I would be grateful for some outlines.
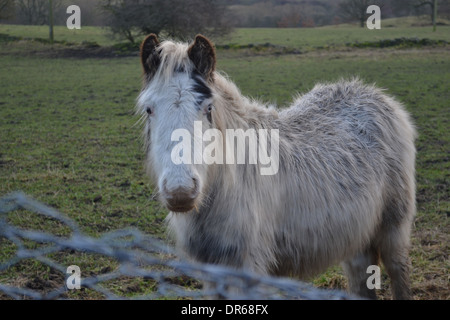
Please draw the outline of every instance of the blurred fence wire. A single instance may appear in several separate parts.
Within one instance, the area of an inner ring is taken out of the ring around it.
[[[64,265],[53,257],[56,252],[63,255],[78,252],[100,255],[114,259],[118,265],[115,270],[100,274],[86,277],[81,273],[81,287],[89,288],[99,293],[106,299],[129,299],[116,293],[104,283],[124,277],[140,277],[153,280],[156,284],[151,294],[141,295],[132,298],[143,299],[172,298],[170,299],[184,298],[201,299],[205,298],[240,299],[256,299],[260,300],[277,299],[351,299],[355,298],[342,291],[320,289],[308,284],[285,278],[263,276],[222,266],[196,263],[177,257],[173,249],[160,241],[135,229],[125,229],[108,232],[97,238],[82,233],[75,222],[52,208],[34,200],[22,193],[13,193],[0,199],[0,251],[6,241],[14,244],[15,250],[14,254],[0,260],[0,296],[18,299],[66,299],[69,288],[67,282],[71,274],[67,273],[68,265]],[[18,285],[7,276],[10,269],[27,260],[35,260],[55,271],[60,273],[60,285],[46,290],[36,290],[28,286]],[[9,214],[16,211],[26,211],[56,221],[70,229],[69,235],[57,235],[40,230],[32,230],[19,227],[10,221]],[[207,284],[203,288],[193,289],[170,280],[175,277],[188,277]],[[29,242],[40,244],[37,246],[30,246]]]

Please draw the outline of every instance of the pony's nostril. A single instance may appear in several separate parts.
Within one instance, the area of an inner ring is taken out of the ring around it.
[[[194,186],[193,189],[193,193],[197,194],[199,190],[198,181],[196,178],[192,178]]]

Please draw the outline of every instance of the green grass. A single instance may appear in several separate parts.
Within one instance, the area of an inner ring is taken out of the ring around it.
[[[269,28],[241,29],[237,29],[231,36],[231,38],[226,38],[217,42],[222,45],[230,43],[239,45],[271,43],[272,44],[292,48],[307,49],[311,48],[341,46],[347,43],[364,42],[372,42],[387,39],[394,39],[403,37],[412,38],[426,38],[434,40],[441,40],[450,41],[450,26],[440,26],[435,33],[432,29],[427,27],[418,27],[382,28],[379,30],[369,30],[365,28],[326,26],[328,27],[315,28],[267,29]]]
[[[157,203],[151,200],[152,192],[142,171],[143,155],[141,151],[140,130],[134,125],[137,119],[133,117],[133,105],[139,90],[141,69],[137,59],[95,59],[91,60],[59,59],[42,59],[30,57],[7,56],[0,57],[3,66],[0,94],[0,196],[15,190],[21,190],[67,214],[77,222],[88,235],[97,236],[104,232],[127,227],[134,227],[158,237],[163,236],[164,230],[162,223],[166,213]],[[85,272],[99,274],[106,266],[113,268],[117,264],[110,259],[86,254],[55,255],[65,265],[78,264]],[[44,280],[48,270],[39,263],[28,264],[22,263],[0,275],[0,281],[19,283],[25,274],[41,275]],[[12,222],[23,227],[33,228],[37,225],[54,233],[61,233],[58,226],[20,211],[9,215]],[[127,279],[122,283],[108,285],[120,294],[127,295],[129,285],[138,288],[135,281],[149,281]],[[14,253],[14,246],[0,238],[0,261],[4,261]],[[99,294],[71,291],[70,298],[99,298]],[[151,286],[146,285],[141,293]]]
[[[6,56],[1,58],[5,73],[2,78],[1,99],[1,165],[2,191],[20,189],[34,195],[38,189],[46,194],[46,202],[59,208],[63,206],[66,213],[77,215],[78,222],[88,227],[89,232],[96,232],[129,225],[141,226],[150,224],[145,213],[151,193],[141,173],[142,163],[138,128],[134,126],[136,120],[132,115],[134,100],[140,88],[140,68],[135,59],[111,60],[33,59],[35,58]],[[129,214],[124,216],[121,210],[127,210]],[[101,201],[93,201],[101,195]]]
[[[49,58],[48,52],[56,49],[46,45],[11,43],[0,48],[0,64],[2,68],[0,82],[0,196],[16,190],[21,190],[69,215],[90,235],[97,236],[108,231],[131,226],[158,237],[164,237],[163,220],[167,212],[151,198],[152,190],[144,174],[139,127],[135,126],[137,119],[132,115],[135,99],[141,86],[139,57],[104,59]],[[413,272],[413,291],[416,299],[449,299],[450,295],[448,285],[449,217],[449,144],[450,56],[448,46],[408,49],[349,49],[342,51],[316,50],[300,55],[252,55],[244,50],[218,50],[218,69],[224,70],[245,94],[283,106],[287,106],[295,92],[307,92],[319,81],[333,81],[343,77],[358,76],[368,82],[374,82],[402,101],[412,114],[419,133],[417,144],[417,199],[418,215],[415,221],[412,252]],[[298,43],[313,48],[334,41],[343,44],[348,36],[333,36],[332,27],[313,29],[283,30],[253,29],[238,30],[231,43],[247,43],[268,42],[283,45],[295,38]],[[91,274],[103,273],[106,267],[114,268],[116,264],[109,259],[82,253],[72,254],[61,253],[54,258],[65,264],[77,264]],[[23,263],[0,274],[0,282],[12,284],[29,283],[29,275],[52,278],[48,270],[39,263]],[[121,295],[150,292],[155,284],[146,280],[124,278],[107,285]],[[20,211],[9,215],[11,221],[24,227],[37,227],[57,233],[66,232],[56,225]],[[344,288],[345,280],[339,267],[335,267],[313,280],[317,286]],[[0,238],[0,262],[14,255],[14,244]],[[102,296],[88,290],[69,294],[70,298],[92,299]],[[357,39],[365,33],[358,28],[345,29],[350,38]],[[100,42],[101,29],[92,29],[90,41]],[[382,298],[390,297],[388,281],[384,276]],[[12,35],[21,35],[22,27],[9,27]],[[436,34],[437,39],[448,39],[448,35]],[[420,37],[430,37],[426,27]],[[38,51],[30,55],[30,47]],[[4,26],[0,26],[0,33],[5,33]],[[403,36],[413,36],[405,30]]]
[[[370,30],[347,24],[314,28],[243,28],[235,29],[230,35],[223,38],[215,39],[216,44],[221,45],[236,44],[234,45],[262,44],[269,43],[275,45],[293,48],[307,49],[311,48],[341,46],[347,43],[364,42],[371,42],[388,39],[394,39],[404,37],[413,38],[450,41],[450,25],[438,26],[437,31],[433,32],[431,26],[410,26],[424,21],[413,16],[407,18],[382,20],[382,28],[378,30]],[[54,34],[55,40],[73,43],[80,43],[84,41],[95,42],[102,46],[109,46],[121,41],[113,38],[107,28],[84,26],[79,30],[70,30],[63,26],[55,26]],[[0,25],[0,33],[23,38],[48,38],[48,26]],[[447,19],[442,21],[448,23]]]
[[[230,44],[242,45],[253,44],[255,45],[269,43],[275,45],[291,48],[307,49],[321,47],[339,47],[348,43],[376,42],[381,40],[401,38],[412,38],[450,41],[450,24],[448,20],[442,19],[438,21],[446,25],[439,26],[434,33],[429,25],[429,17],[404,17],[402,18],[382,19],[381,29],[377,30],[369,30],[356,25],[346,24],[313,28],[281,28],[277,29],[265,28],[243,28],[237,29],[228,37],[216,40],[217,43],[223,45]]]
[[[105,28],[98,27],[84,26],[80,29],[75,29],[71,30],[64,26],[54,26],[54,39],[57,41],[63,41],[71,43],[80,43],[84,41],[95,42],[103,46],[108,46],[118,41],[112,39],[109,31]],[[10,25],[0,24],[0,33],[8,34],[12,36],[27,38],[38,38],[49,39],[49,26],[19,25]]]

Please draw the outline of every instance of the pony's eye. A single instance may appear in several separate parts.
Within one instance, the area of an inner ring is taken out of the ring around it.
[[[213,106],[211,103],[206,109],[206,116],[209,122],[212,123],[212,117],[211,113],[213,108]]]
[[[147,114],[150,115],[153,113],[152,109],[149,107],[147,107],[146,110]]]

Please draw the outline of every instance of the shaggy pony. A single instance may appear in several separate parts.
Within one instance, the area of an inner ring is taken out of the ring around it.
[[[167,220],[180,252],[197,261],[248,269],[261,274],[286,275],[307,279],[322,272],[331,265],[341,263],[348,278],[350,291],[363,297],[376,298],[375,292],[367,287],[368,267],[382,261],[390,278],[394,299],[411,299],[409,280],[409,253],[411,227],[415,211],[415,130],[408,114],[400,103],[380,90],[356,79],[329,84],[318,84],[309,92],[296,98],[288,109],[277,110],[245,97],[231,81],[215,70],[216,57],[214,47],[208,39],[199,34],[191,44],[166,41],[160,43],[153,33],[141,45],[141,57],[144,70],[144,85],[137,103],[137,112],[143,117],[146,164],[158,190],[161,202],[171,210]],[[169,158],[175,142],[171,140],[171,132],[178,127],[193,132],[193,121],[202,121],[204,129],[213,128],[225,133],[225,129],[279,129],[279,171],[273,175],[260,175],[258,164],[174,164]]]

